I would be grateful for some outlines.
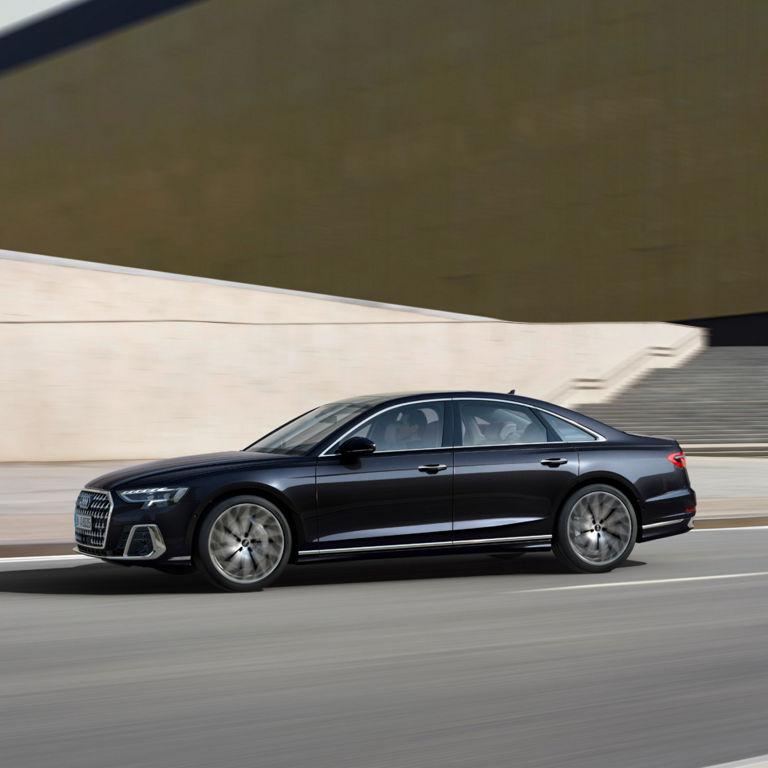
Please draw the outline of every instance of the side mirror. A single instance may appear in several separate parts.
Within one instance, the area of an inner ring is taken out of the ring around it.
[[[363,437],[351,437],[340,445],[336,453],[343,458],[358,458],[370,455],[375,451],[376,445],[370,440]]]

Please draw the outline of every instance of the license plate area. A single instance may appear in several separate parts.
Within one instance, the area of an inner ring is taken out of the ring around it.
[[[75,517],[75,527],[81,530],[86,531],[92,531],[92,517],[89,515],[80,514],[78,513]]]

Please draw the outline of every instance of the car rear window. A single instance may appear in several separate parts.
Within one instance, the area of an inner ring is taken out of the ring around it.
[[[584,442],[593,441],[597,439],[595,435],[585,430],[566,420],[547,412],[539,411],[540,415],[563,441],[568,442]]]

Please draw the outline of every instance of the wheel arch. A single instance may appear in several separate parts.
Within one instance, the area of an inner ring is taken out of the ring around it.
[[[597,484],[611,486],[622,492],[632,504],[637,520],[636,542],[640,539],[642,529],[643,509],[639,493],[632,483],[625,478],[612,473],[600,472],[595,472],[587,475],[579,476],[578,481],[570,488],[560,501],[557,512],[553,520],[552,535],[556,535],[558,521],[568,499],[584,487]]]
[[[289,561],[294,563],[299,549],[299,528],[298,519],[295,511],[284,495],[272,487],[254,483],[243,483],[222,489],[213,494],[198,507],[188,526],[186,538],[187,547],[194,557],[196,536],[202,523],[210,509],[221,502],[234,497],[245,495],[253,495],[262,497],[276,506],[283,512],[289,525],[291,534],[291,552]]]

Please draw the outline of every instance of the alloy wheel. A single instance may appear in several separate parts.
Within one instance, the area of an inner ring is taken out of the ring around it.
[[[208,551],[213,566],[228,581],[244,585],[258,583],[267,578],[281,563],[285,549],[285,539],[282,526],[273,512],[266,507],[253,503],[238,503],[223,510],[213,522],[208,537]]]
[[[632,542],[633,531],[632,514],[623,500],[609,491],[597,490],[585,495],[578,500],[571,510],[567,522],[567,535],[573,551],[578,558],[592,565],[604,566],[620,559]]]

